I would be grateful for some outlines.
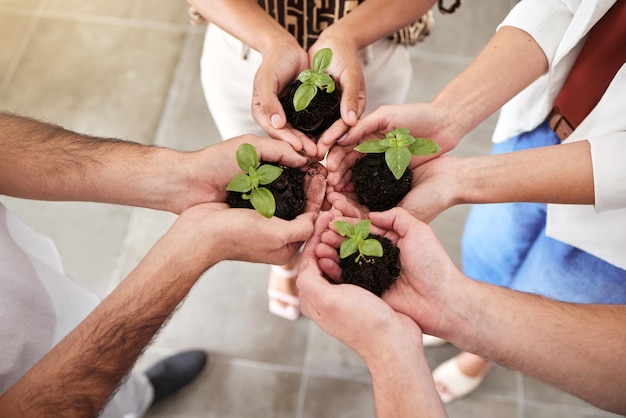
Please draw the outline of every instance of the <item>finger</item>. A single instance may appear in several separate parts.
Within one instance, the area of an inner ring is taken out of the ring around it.
[[[352,127],[348,131],[344,137],[340,138],[337,142],[339,145],[347,147],[351,147],[374,137],[382,138],[389,129],[389,126],[382,110],[380,110],[385,108],[380,108],[362,118]]]
[[[318,163],[314,163],[306,172],[304,180],[304,187],[306,195],[306,199],[305,212],[313,212],[318,213],[321,209],[325,198],[327,169]]]
[[[252,135],[248,135],[243,139],[253,144],[257,150],[260,161],[274,162],[289,167],[301,167],[310,163],[311,159],[297,152],[297,150],[284,141],[271,138],[265,138]]]
[[[344,121],[343,119],[337,119],[330,127],[325,130],[319,138],[317,142],[317,154],[318,158],[322,159],[327,153],[335,142],[346,133],[349,127]]]

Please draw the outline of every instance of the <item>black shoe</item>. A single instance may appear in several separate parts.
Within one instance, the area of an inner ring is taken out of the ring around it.
[[[148,369],[145,373],[153,387],[154,391],[154,396],[151,406],[172,395],[195,379],[203,370],[210,359],[209,355],[203,351],[197,350],[180,353],[161,360]]]

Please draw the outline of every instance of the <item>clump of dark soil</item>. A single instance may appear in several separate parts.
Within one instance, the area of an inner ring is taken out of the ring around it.
[[[262,186],[270,190],[274,196],[276,204],[275,216],[285,220],[292,220],[299,215],[303,213],[306,203],[306,196],[304,188],[304,180],[306,172],[299,168],[285,167],[273,163],[261,162],[261,164],[269,164],[276,165],[283,168],[283,173],[272,183]],[[232,208],[248,208],[253,209],[250,200],[246,200],[241,197],[243,193],[229,191],[227,197],[226,201]]]
[[[394,245],[389,239],[371,233],[367,238],[374,238],[378,240],[383,247],[383,257],[367,257],[366,261],[355,262],[358,253],[340,260],[339,265],[342,271],[342,275],[343,283],[348,283],[357,285],[370,291],[380,297],[393,283],[398,278],[400,274],[399,248]]]
[[[316,139],[329,127],[341,117],[340,110],[341,93],[337,87],[332,93],[319,90],[306,108],[296,113],[293,103],[293,98],[296,90],[302,83],[296,79],[288,86],[280,97],[281,104],[285,112],[287,121],[295,128],[312,138]]]
[[[372,211],[382,211],[390,209],[396,206],[411,189],[412,177],[412,171],[408,169],[398,181],[386,164],[384,153],[370,153],[357,160],[352,168],[353,182],[358,201],[362,204],[366,206]]]

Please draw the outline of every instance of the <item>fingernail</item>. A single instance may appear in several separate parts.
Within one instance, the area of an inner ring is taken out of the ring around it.
[[[337,141],[337,143],[339,143],[343,142],[346,138],[348,134],[346,133],[344,133]]]
[[[278,129],[278,127],[280,124],[282,119],[281,118],[279,114],[275,114],[271,116],[270,121],[272,125],[275,129]]]
[[[357,120],[356,113],[354,111],[350,111],[348,114],[348,116],[351,121],[355,121]]]

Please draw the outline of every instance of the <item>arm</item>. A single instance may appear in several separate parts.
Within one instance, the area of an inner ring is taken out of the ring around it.
[[[301,132],[288,126],[285,115],[279,100],[278,96],[299,73],[310,66],[309,58],[306,52],[288,31],[253,0],[220,1],[190,0],[188,2],[208,21],[216,25],[260,53],[263,58],[255,76],[253,86],[252,115],[259,125],[271,136],[289,143],[298,151],[303,150],[310,156],[316,156],[317,150],[314,142]]]
[[[493,155],[463,158],[443,156],[423,164],[413,170],[413,188],[399,205],[424,222],[429,222],[445,210],[455,205],[477,203],[533,202],[568,204],[594,204],[594,180],[589,141],[576,142]]]
[[[375,137],[383,138],[386,132],[397,127],[407,127],[415,137],[426,137],[438,143],[442,149],[440,154],[452,150],[463,137],[518,93],[547,71],[548,62],[542,49],[528,33],[512,27],[502,27],[492,38],[472,63],[441,90],[431,102],[390,106],[383,106],[365,117],[349,130],[346,136],[339,139],[338,144],[342,146],[332,150],[328,157],[327,164],[329,172],[336,172],[328,178],[332,185],[339,184],[344,173],[352,166],[354,159],[344,157],[356,144]],[[430,157],[414,158],[413,165],[435,157]]]
[[[344,133],[348,127],[355,125],[365,109],[366,99],[365,83],[360,63],[357,54],[359,50],[377,41],[386,37],[423,16],[436,2],[432,0],[423,0],[417,1],[405,0],[390,2],[383,0],[370,0],[362,3],[348,14],[324,30],[309,52],[311,59],[316,52],[323,48],[330,48],[335,55],[329,72],[337,79],[342,91],[341,111],[342,123],[333,125],[320,138],[318,142],[318,156],[322,158],[338,137]]]
[[[378,297],[359,287],[351,285],[334,285],[329,283],[318,266],[319,259],[317,252],[324,251],[324,245],[320,248],[321,235],[331,233],[338,239],[337,234],[328,229],[333,216],[330,212],[322,212],[316,222],[314,235],[307,242],[303,251],[298,279],[299,295],[303,312],[329,334],[338,339],[358,353],[367,365],[371,375],[377,417],[433,417],[446,416],[435,389],[421,343],[421,330],[407,317],[394,311]],[[328,252],[337,256],[336,247],[325,247]]]
[[[225,209],[223,204],[207,204],[193,207],[182,213],[169,231],[164,235],[130,274],[81,324],[48,353],[25,375],[0,397],[0,411],[12,411],[15,417],[36,417],[56,416],[77,417],[96,416],[128,371],[162,325],[182,301],[203,272],[221,260],[228,259],[279,264],[287,262],[313,231],[313,214],[303,215],[293,221],[288,222],[276,218],[266,219],[254,211],[242,209]],[[251,234],[259,238],[242,247],[239,237]]]
[[[237,147],[244,141],[256,146],[260,159],[276,162],[293,167],[305,166],[310,160],[296,152],[287,144],[250,135],[244,135],[192,153],[184,153],[173,150],[113,139],[91,137],[66,130],[61,127],[6,113],[0,113],[0,193],[16,197],[32,199],[90,201],[138,206],[171,211],[177,213],[198,203],[218,201],[224,201],[226,194],[225,187],[235,174],[239,172],[235,157]]]
[[[626,365],[616,353],[621,353],[626,343],[626,307],[621,306],[569,304],[470,280],[458,270],[428,226],[420,222],[398,207],[390,211],[369,214],[373,224],[385,229],[393,230],[401,251],[402,276],[383,297],[394,309],[407,315],[417,322],[425,332],[447,339],[458,347],[534,377],[602,408],[621,413],[626,412],[626,400],[623,396],[626,385]],[[420,258],[406,256],[419,251]]]

